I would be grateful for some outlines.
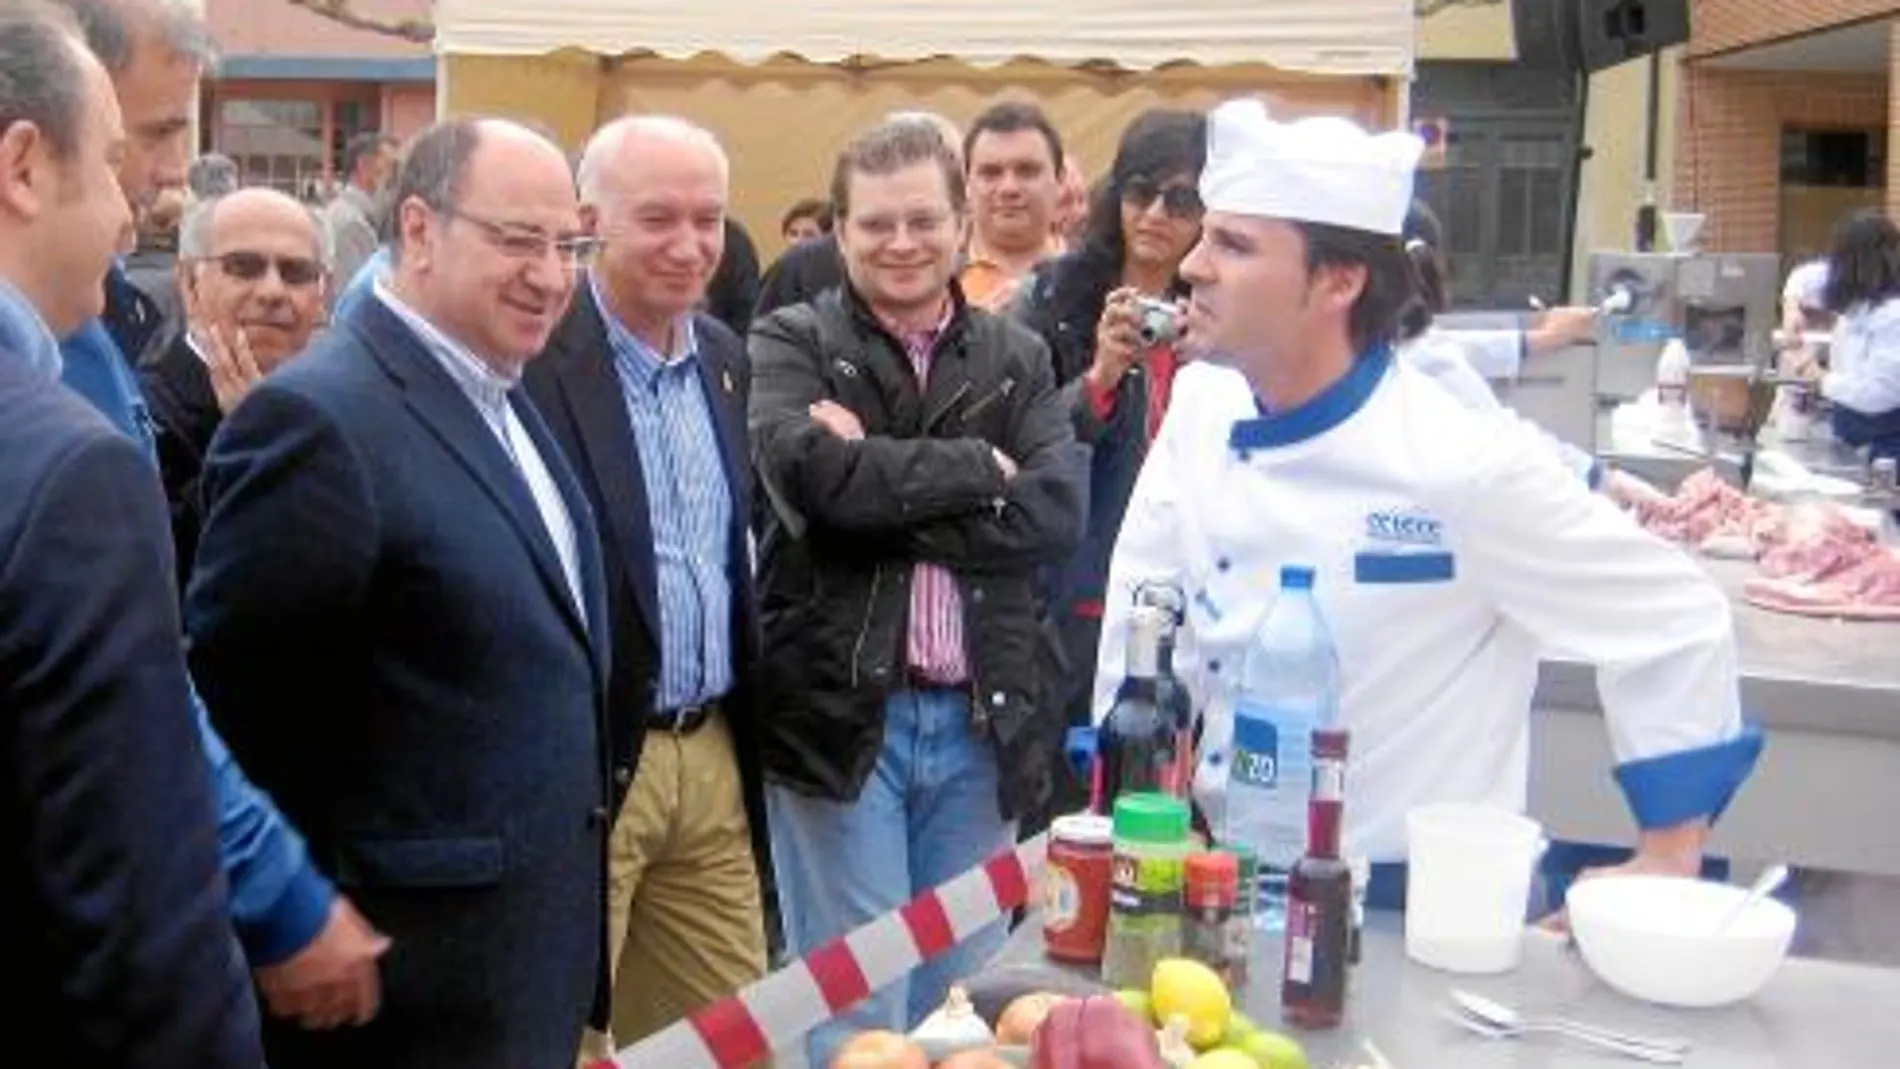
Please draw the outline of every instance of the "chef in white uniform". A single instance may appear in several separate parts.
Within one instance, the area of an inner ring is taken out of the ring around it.
[[[1136,587],[1152,579],[1177,582],[1190,604],[1175,663],[1206,717],[1195,792],[1218,830],[1232,733],[1232,687],[1287,563],[1317,568],[1316,594],[1336,639],[1344,684],[1340,715],[1354,736],[1345,848],[1378,863],[1404,859],[1404,813],[1420,803],[1464,800],[1520,810],[1526,805],[1531,704],[1540,648],[1595,663],[1617,765],[1613,771],[1641,832],[1630,870],[1696,874],[1709,825],[1755,765],[1762,737],[1741,720],[1731,618],[1726,598],[1683,552],[1648,535],[1571,473],[1518,419],[1470,409],[1390,350],[1410,281],[1399,237],[1420,145],[1410,134],[1369,135],[1339,118],[1274,123],[1257,101],[1235,101],[1214,111],[1201,194],[1207,208],[1202,239],[1181,268],[1192,289],[1186,341],[1202,357],[1180,374],[1171,412],[1143,467],[1112,559],[1096,692],[1098,720],[1122,674],[1128,612]]]

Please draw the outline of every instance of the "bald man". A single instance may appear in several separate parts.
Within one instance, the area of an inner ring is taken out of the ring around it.
[[[157,358],[140,368],[140,380],[153,420],[160,465],[170,504],[181,595],[189,577],[202,521],[198,485],[204,458],[217,427],[257,380],[305,348],[323,315],[328,261],[324,230],[309,209],[278,191],[254,187],[199,203],[187,217],[181,232],[176,284],[185,308],[186,328]]]
[[[711,133],[674,117],[621,118],[593,136],[580,163],[581,212],[603,246],[547,356],[529,368],[526,384],[568,454],[602,524],[613,647],[608,729],[617,817],[609,842],[610,953],[618,957],[611,1043],[590,1036],[590,1053],[604,1056],[735,990],[763,974],[767,956],[759,879],[764,823],[754,691],[758,622],[746,534],[751,505],[745,419],[749,380],[743,342],[711,314],[695,314],[721,256],[729,178],[727,156]]]
[[[394,942],[383,964],[383,1011],[366,1026],[326,1033],[266,1028],[272,1069],[571,1069],[602,975],[606,778],[599,727],[605,715],[608,633],[597,539],[586,499],[518,381],[565,312],[592,241],[583,235],[569,163],[558,147],[513,122],[461,118],[436,125],[416,139],[394,183],[394,271],[307,352],[253,386],[216,435],[200,480],[207,513],[185,609],[194,670],[215,720],[257,784],[272,793],[368,920]]]

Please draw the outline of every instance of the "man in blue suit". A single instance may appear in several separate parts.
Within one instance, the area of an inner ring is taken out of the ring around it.
[[[61,1063],[164,1069],[177,1066],[254,1068],[260,1064],[257,1017],[242,958],[229,931],[210,792],[189,704],[162,496],[140,451],[58,381],[61,360],[52,331],[70,330],[99,312],[101,278],[130,215],[111,164],[126,139],[107,73],[50,9],[7,2],[0,13],[0,228],[0,631],[0,937],[14,981],[0,1018],[6,1041],[18,1051],[58,1051]]]
[[[185,611],[195,672],[216,723],[249,772],[306,835],[313,855],[394,945],[383,961],[383,1009],[366,1027],[325,1032],[267,1028],[266,1046],[273,1069],[371,1069],[439,1065],[468,1069],[571,1069],[602,973],[607,774],[602,732],[609,667],[600,547],[588,503],[553,438],[517,383],[564,313],[592,240],[582,236],[574,182],[559,148],[504,120],[452,120],[420,134],[396,177],[393,274],[309,351],[256,386],[214,438],[201,481],[208,511]]]
[[[376,959],[387,944],[311,865],[303,843],[267,799],[252,787],[198,707],[196,713],[219,819],[218,838],[230,892],[231,918],[270,1010],[315,1028],[364,1021],[374,1014],[378,997]],[[135,210],[184,180],[192,109],[200,73],[209,56],[208,38],[199,15],[173,0],[57,0],[75,19],[92,54],[109,73],[128,136],[116,166],[119,186]],[[105,277],[103,313],[66,335],[62,347],[62,380],[148,455],[154,480],[159,476],[151,422],[132,366],[138,355],[153,349],[164,321],[156,305],[114,265]]]

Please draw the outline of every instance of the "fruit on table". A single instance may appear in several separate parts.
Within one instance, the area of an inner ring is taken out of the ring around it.
[[[1308,1069],[1309,1063],[1303,1047],[1291,1037],[1277,1032],[1261,1030],[1245,1037],[1236,1047],[1248,1055],[1260,1069]]]
[[[1190,1065],[1190,1069],[1260,1069],[1254,1059],[1245,1053],[1236,1049],[1223,1047],[1206,1052],[1198,1056]]]
[[[1138,1018],[1150,1024],[1157,1024],[1154,1017],[1151,997],[1147,991],[1136,989],[1126,989],[1115,992],[1115,997],[1127,1010]]]
[[[1038,992],[1022,996],[1010,1003],[998,1018],[995,1030],[996,1042],[1006,1046],[1025,1046],[1054,1006],[1065,1000],[1065,996],[1047,992]]]
[[[860,1033],[846,1042],[833,1059],[830,1069],[930,1069],[928,1058],[923,1050],[903,1036],[892,1032],[879,1030]]]
[[[1030,1042],[1030,1069],[1163,1069],[1152,1026],[1138,1019],[1113,996],[1094,996],[1082,999],[1066,999],[1052,1008]]]
[[[1227,1034],[1232,1014],[1232,997],[1225,984],[1215,972],[1200,962],[1189,959],[1163,959],[1155,965],[1151,985],[1152,1012],[1155,1018],[1165,1022],[1176,1016],[1186,1017],[1189,1026],[1187,1039],[1199,1050],[1215,1046]]]
[[[1261,1031],[1260,1026],[1240,1012],[1234,1011],[1230,1015],[1228,1028],[1217,1046],[1225,1047],[1240,1048],[1247,1038]]]
[[[994,1049],[990,1048],[961,1052],[938,1063],[936,1069],[1014,1069],[1011,1063],[1003,1059]]]

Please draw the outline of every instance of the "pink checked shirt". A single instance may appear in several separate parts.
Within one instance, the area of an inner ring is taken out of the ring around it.
[[[950,687],[968,683],[970,676],[960,595],[953,576],[942,566],[920,563],[915,566],[912,585],[907,650],[908,666],[927,683]],[[887,322],[886,326],[901,340],[922,391],[928,385],[934,342],[948,324],[954,306],[950,306],[934,329],[906,332]]]

